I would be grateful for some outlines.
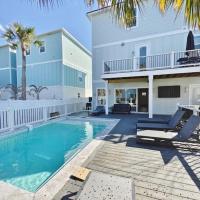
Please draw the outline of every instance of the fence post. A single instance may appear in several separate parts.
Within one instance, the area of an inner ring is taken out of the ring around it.
[[[14,130],[14,109],[10,107],[8,110],[8,123],[10,130]]]
[[[174,61],[175,59],[174,58],[175,54],[173,50],[171,53],[170,60],[170,64],[172,69],[174,66]]]
[[[68,113],[67,108],[67,104],[64,104],[65,112],[64,110],[64,115],[67,115],[67,111]]]
[[[137,59],[134,55],[133,60],[133,71],[136,71],[137,69]]]
[[[44,121],[47,121],[47,107],[43,107],[43,117]]]

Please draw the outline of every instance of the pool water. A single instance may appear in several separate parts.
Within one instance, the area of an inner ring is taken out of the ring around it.
[[[66,162],[70,159],[71,156],[75,154],[78,150],[84,146],[106,128],[106,125],[92,122],[86,122],[72,123],[65,121],[58,122],[52,123],[35,128],[31,132],[25,131],[10,137],[6,138],[0,140],[0,180],[11,184],[34,193],[48,178],[49,178]]]

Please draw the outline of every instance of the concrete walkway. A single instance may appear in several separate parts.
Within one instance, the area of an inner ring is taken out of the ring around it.
[[[194,145],[194,148],[198,151],[190,151],[190,146],[187,144],[183,144],[180,148],[160,147],[151,145],[137,144],[135,140],[135,132],[136,134],[135,126],[137,119],[142,115],[112,115],[111,118],[120,118],[122,119],[118,125],[114,128],[106,139],[102,147],[95,152],[93,154],[84,164],[84,166],[92,170],[105,173],[133,179],[135,186],[136,200],[153,200],[157,199],[162,200],[200,200],[200,150],[200,145]],[[54,200],[69,200],[77,198],[77,192],[81,189],[83,182],[71,179],[54,198]]]

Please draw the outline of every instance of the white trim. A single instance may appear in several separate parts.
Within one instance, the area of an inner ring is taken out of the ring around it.
[[[100,79],[98,80],[92,80],[93,83],[104,83],[104,80]]]
[[[85,68],[75,65],[74,64],[70,62],[65,59],[63,59],[63,65],[68,65],[66,66],[71,67],[75,69],[85,73],[88,74],[89,73]]]
[[[62,62],[62,59],[58,59],[54,60],[46,61],[42,62],[32,63],[27,64],[27,66],[31,66],[43,64],[53,63],[58,62]],[[19,66],[19,68],[23,66],[21,65],[17,65],[18,68]]]
[[[98,95],[98,89],[104,89],[105,91],[105,101],[106,99],[106,94],[107,96],[106,92],[106,88],[104,84],[104,87],[100,87],[96,88],[96,106],[100,106],[98,104],[98,97],[97,99]],[[103,106],[107,105],[105,104],[106,105],[101,105]],[[104,80],[104,82],[105,82],[105,81]]]
[[[163,33],[153,34],[146,36],[135,38],[134,39],[120,40],[116,42],[104,43],[105,44],[95,45],[93,47],[94,49],[99,48],[101,48],[109,46],[120,45],[123,41],[123,43],[127,43],[139,41],[151,39],[161,37],[173,35],[184,33],[186,33],[189,31],[187,30],[181,30],[183,29],[179,30],[181,29],[173,31]]]
[[[101,75],[101,78],[104,79],[120,78],[137,77],[143,76],[156,75],[174,74],[190,73],[195,72],[200,72],[200,67],[198,66],[194,66],[196,67],[189,66],[191,67],[178,67],[170,68],[158,69],[150,71],[138,71],[132,72],[132,71],[124,73],[126,72],[123,72],[119,73],[107,74]]]

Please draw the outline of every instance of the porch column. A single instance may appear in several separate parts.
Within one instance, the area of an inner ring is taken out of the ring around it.
[[[105,81],[105,85],[106,99],[105,110],[105,114],[108,115],[109,114],[108,107],[108,92],[109,94],[108,89],[109,91],[108,86],[108,80]]]
[[[149,99],[148,97],[149,101],[148,99],[149,107],[149,118],[152,118],[153,116],[153,75],[149,75],[148,79],[149,81]]]

